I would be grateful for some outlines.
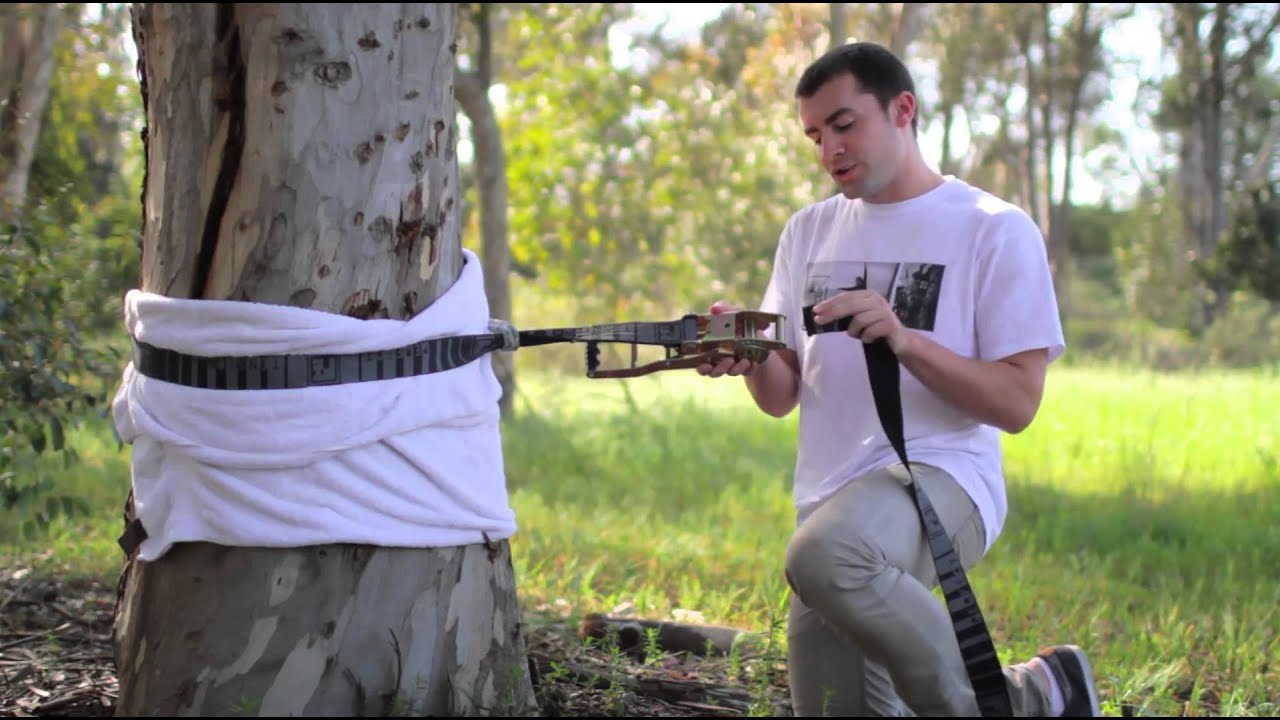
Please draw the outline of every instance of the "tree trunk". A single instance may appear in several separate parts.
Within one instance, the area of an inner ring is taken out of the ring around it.
[[[921,29],[928,3],[900,3],[897,20],[890,43],[890,49],[896,55],[905,60],[907,51],[910,45],[917,37]]]
[[[0,70],[0,207],[21,208],[25,203],[30,170],[51,86],[54,62],[54,47],[60,26],[61,9],[54,3],[36,4],[6,4],[0,11],[0,55],[4,62]]]
[[[1041,200],[1046,224],[1043,229],[1048,237],[1052,239],[1053,207],[1057,138],[1054,128],[1054,118],[1057,113],[1061,74],[1061,70],[1058,66],[1059,60],[1055,52],[1054,35],[1050,4],[1040,3],[1041,14],[1037,24],[1041,34],[1042,56],[1040,62],[1044,71],[1039,78],[1040,92],[1036,103],[1039,107],[1041,124],[1040,135],[1043,166],[1043,188]],[[1058,267],[1058,249],[1051,244],[1049,248],[1051,263]]]
[[[829,3],[829,41],[830,48],[841,46],[848,41],[848,11],[846,3]]]
[[[980,27],[987,21],[982,4],[959,6],[943,4],[932,9],[933,17],[921,24],[932,29],[932,40],[940,48],[939,100],[933,113],[942,117],[942,131],[939,170],[943,175],[961,175],[976,166],[975,158],[980,154],[978,142],[973,138],[971,113],[965,112],[962,120],[958,113],[961,109],[973,106],[971,78],[975,75],[974,67],[979,64],[977,41],[965,29],[971,27]],[[965,129],[968,147],[965,158],[957,157],[954,138],[958,129]]]
[[[1072,234],[1073,210],[1072,187],[1073,189],[1077,129],[1081,120],[1084,89],[1096,69],[1101,66],[1101,28],[1091,22],[1091,3],[1076,4],[1075,23],[1072,45],[1075,67],[1067,70],[1068,80],[1064,78],[1067,107],[1062,139],[1064,149],[1061,193],[1057,205],[1051,205],[1049,252],[1057,254],[1053,262],[1058,269],[1055,280],[1059,301],[1060,315],[1064,322],[1072,311],[1070,285],[1072,277],[1070,238]]]
[[[1033,15],[1023,9],[1017,17],[1017,38],[1023,58],[1027,101],[1023,108],[1024,129],[1027,134],[1024,151],[1023,190],[1028,213],[1040,228],[1043,233],[1047,233],[1049,223],[1046,213],[1042,211],[1041,194],[1039,187],[1039,159],[1040,135],[1035,112],[1042,91],[1033,56],[1035,20]]]
[[[1226,217],[1223,193],[1222,103],[1225,96],[1225,63],[1228,5],[1217,3],[1212,12],[1212,25],[1207,43],[1201,40],[1200,29],[1209,10],[1205,5],[1194,3],[1179,3],[1172,6],[1177,46],[1178,73],[1193,100],[1191,112],[1180,117],[1178,182],[1187,232],[1195,241],[1195,257],[1201,261],[1210,261],[1214,257]],[[1227,297],[1222,278],[1206,277],[1209,292],[1201,299],[1199,332],[1212,324]]]
[[[453,94],[454,4],[136,4],[133,13],[146,117],[142,290],[176,297],[291,305],[360,318],[409,319],[450,288],[462,266],[458,216]],[[453,547],[419,549],[340,544],[277,548],[233,547],[202,542],[178,543],[154,561],[128,560],[113,634],[120,687],[117,715],[226,715],[530,714],[535,711],[509,545],[503,540]]]
[[[476,4],[474,21],[479,39],[476,57],[477,68],[473,71],[457,73],[455,95],[470,122],[480,206],[480,225],[482,237],[482,256],[485,269],[485,289],[492,317],[511,321],[510,272],[510,251],[508,237],[506,163],[500,128],[488,92],[492,81],[491,4]],[[514,353],[495,353],[491,356],[495,373],[502,387],[500,410],[505,418],[511,412],[515,387]]]
[[[1203,168],[1206,173],[1209,204],[1208,222],[1202,232],[1199,245],[1199,256],[1208,260],[1216,255],[1221,236],[1227,225],[1227,214],[1224,177],[1224,102],[1227,98],[1226,78],[1228,27],[1230,21],[1231,3],[1216,3],[1214,14],[1214,21],[1209,34],[1209,68],[1203,89],[1200,130],[1203,134],[1205,158]],[[1203,324],[1207,329],[1226,308],[1229,298],[1230,279],[1220,275],[1210,281],[1211,292],[1202,309]]]

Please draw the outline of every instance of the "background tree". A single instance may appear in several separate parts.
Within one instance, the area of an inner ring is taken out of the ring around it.
[[[57,39],[63,11],[58,3],[7,3],[0,7],[0,91],[0,186],[0,209],[19,209],[25,202],[29,173],[49,94],[54,65],[54,45]]]
[[[1270,152],[1260,152],[1265,138],[1275,138],[1269,126],[1276,113],[1274,76],[1268,77],[1264,70],[1273,54],[1276,30],[1280,27],[1280,10],[1270,3],[1171,3],[1164,18],[1179,72],[1165,83],[1158,119],[1163,127],[1178,133],[1178,192],[1187,234],[1194,239],[1193,255],[1205,285],[1200,305],[1199,331],[1211,324],[1226,306],[1234,281],[1230,275],[1212,269],[1228,267],[1229,263],[1213,263],[1229,219],[1231,193],[1256,191],[1257,185],[1247,187],[1246,179],[1258,158],[1265,158]]]
[[[496,3],[468,3],[461,5],[460,29],[470,41],[459,55],[459,67],[456,72],[455,95],[469,122],[471,143],[474,155],[474,183],[479,202],[479,222],[486,294],[492,317],[511,321],[510,256],[507,214],[508,210],[507,169],[501,131],[489,93],[495,77],[494,66],[499,59],[494,49],[495,16],[500,8]],[[495,353],[490,356],[503,391],[499,409],[504,417],[510,415],[515,389],[515,355],[511,353]]]

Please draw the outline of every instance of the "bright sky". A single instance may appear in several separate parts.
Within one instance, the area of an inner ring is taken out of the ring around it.
[[[1134,196],[1139,186],[1138,171],[1145,173],[1160,165],[1160,147],[1158,137],[1152,130],[1148,111],[1137,112],[1134,105],[1140,78],[1154,78],[1161,72],[1161,41],[1155,17],[1149,9],[1139,9],[1132,18],[1115,24],[1106,31],[1103,42],[1114,48],[1119,45],[1118,55],[1125,60],[1124,65],[1116,68],[1111,85],[1112,95],[1100,114],[1126,138],[1123,149],[1101,149],[1076,164],[1073,200],[1082,203],[1095,203],[1105,196],[1122,205]],[[694,37],[704,24],[718,15],[726,5],[721,3],[688,3],[678,5],[663,3],[638,3],[633,6],[643,25],[652,27],[665,20],[669,36]],[[922,134],[922,147],[927,160],[936,164],[940,155],[941,125],[926,122],[926,129]],[[913,65],[908,57],[908,64],[917,75],[918,88],[926,102],[932,92],[932,73],[930,68]],[[618,32],[611,39],[615,56],[626,57],[628,43],[625,33]],[[954,152],[963,153],[968,141],[967,134],[953,137]],[[1107,171],[1105,161],[1109,156],[1114,169]]]

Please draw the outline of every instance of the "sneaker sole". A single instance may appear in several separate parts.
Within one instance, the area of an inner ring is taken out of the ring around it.
[[[1096,683],[1092,669],[1086,654],[1081,647],[1072,645],[1066,646],[1072,653],[1077,661],[1080,665],[1085,677],[1088,681],[1087,686],[1088,698],[1092,717],[1102,717],[1101,712],[1099,699],[1097,694]]]

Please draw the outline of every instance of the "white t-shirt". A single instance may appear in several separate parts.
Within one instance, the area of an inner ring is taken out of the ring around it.
[[[847,289],[870,287],[890,299],[901,322],[961,356],[993,361],[1029,349],[1048,348],[1051,362],[1063,353],[1065,346],[1043,235],[1023,210],[949,175],[943,184],[927,193],[900,203],[874,204],[837,195],[798,211],[788,222],[779,240],[773,272],[760,309],[785,315],[783,340],[798,353],[801,370],[799,394],[799,443],[793,494],[799,523],[850,479],[899,461],[880,425],[867,375],[863,343],[841,332],[807,336],[801,309]],[[908,460],[942,467],[968,492],[984,519],[988,549],[1002,530],[1007,511],[999,430],[970,418],[932,392],[903,367],[901,393]]]

